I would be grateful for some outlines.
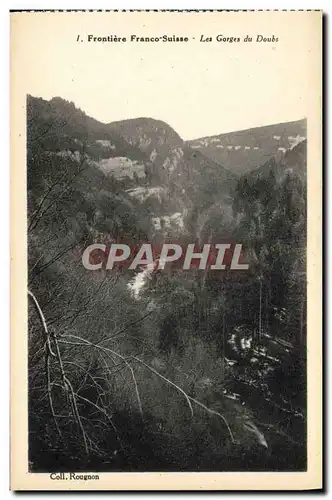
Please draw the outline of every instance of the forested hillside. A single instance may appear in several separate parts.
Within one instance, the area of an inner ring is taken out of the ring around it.
[[[252,167],[231,170],[183,139],[166,123],[146,117],[103,125],[60,97],[48,101],[27,96],[27,135],[29,347],[29,456],[31,471],[73,470],[188,471],[305,470],[306,462],[306,140],[302,141]],[[245,262],[249,263],[249,271],[182,269],[171,267],[157,271],[123,269],[90,271],[82,265],[82,251],[92,243],[110,244],[119,240],[135,246],[145,241],[157,245],[170,240],[183,245],[226,242],[243,244]]]

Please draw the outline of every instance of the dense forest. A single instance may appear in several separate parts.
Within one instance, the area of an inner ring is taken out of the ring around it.
[[[302,120],[299,124],[300,141],[284,149],[288,123],[281,124],[284,151],[270,149],[258,165],[231,169],[231,159],[226,167],[183,140],[168,124],[146,117],[103,125],[60,97],[48,101],[27,96],[28,275],[29,323],[29,461],[31,471],[213,471],[306,470],[306,147]],[[133,245],[177,241],[183,245],[230,242],[242,243],[248,271],[183,269],[169,265],[165,270],[127,269],[88,271],[82,264],[82,253],[89,244],[126,241]],[[297,122],[291,122],[292,135]]]

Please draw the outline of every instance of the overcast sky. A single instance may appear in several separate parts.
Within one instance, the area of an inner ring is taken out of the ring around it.
[[[183,14],[175,16],[146,14],[133,16],[129,13],[121,14],[40,14],[29,19],[20,13],[13,21],[14,49],[25,62],[26,74],[19,75],[27,93],[47,99],[58,96],[72,101],[89,115],[104,122],[144,116],[164,120],[176,130],[184,139],[188,139],[256,126],[299,119],[308,115],[311,99],[315,59],[311,56],[320,44],[312,29],[312,18],[306,13],[298,13],[293,19],[288,12],[248,17],[248,13],[222,14],[218,17]],[[143,36],[177,35],[190,37],[190,42],[181,44],[151,43],[88,43],[85,38],[90,34],[101,36],[112,34],[129,37],[133,33]],[[199,42],[201,35],[214,37],[221,33],[226,36],[244,36],[249,33],[255,39],[257,34],[279,37],[279,43],[235,43]],[[85,40],[81,43],[76,41],[78,34]]]

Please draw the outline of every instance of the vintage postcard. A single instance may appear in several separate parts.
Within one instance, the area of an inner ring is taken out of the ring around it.
[[[11,22],[11,489],[22,490],[303,490],[322,488],[322,249],[322,12],[312,11],[12,11]]]

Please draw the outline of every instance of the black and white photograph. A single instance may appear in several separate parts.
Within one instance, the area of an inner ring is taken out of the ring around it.
[[[26,431],[26,474],[47,477],[49,489],[97,488],[105,473],[306,473],[314,467],[319,470],[319,441],[317,458],[310,465],[309,440],[319,428],[319,385],[321,374],[318,351],[313,348],[309,365],[308,346],[322,341],[320,327],[309,308],[320,292],[309,296],[308,287],[319,274],[319,249],[308,250],[309,242],[319,244],[319,206],[320,147],[320,74],[321,12],[196,12],[12,13],[12,64],[24,70],[24,84],[16,81],[20,118],[26,129],[18,144],[25,147],[15,168],[15,178],[20,175],[16,203],[25,209],[20,253],[15,254],[26,273],[19,292],[23,328],[15,332],[15,350],[22,350],[26,408],[20,417]],[[316,397],[318,428],[308,418],[309,396]],[[308,394],[308,378],[312,368],[314,381]],[[318,181],[309,176],[312,160]]]

